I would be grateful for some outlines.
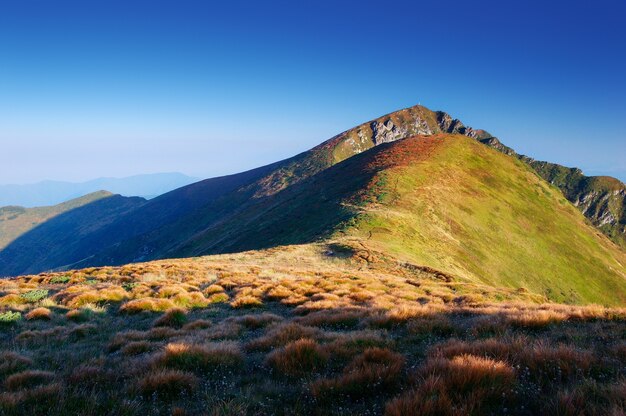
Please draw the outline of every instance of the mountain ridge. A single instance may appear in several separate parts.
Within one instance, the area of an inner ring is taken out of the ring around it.
[[[101,190],[105,190],[115,194],[120,194],[124,196],[137,196],[149,199],[198,180],[183,174],[175,172],[161,173],[136,175],[120,178],[104,177],[82,182],[71,182],[48,180],[30,184],[12,184],[0,185],[0,206],[23,206],[29,208],[52,206]]]
[[[532,167],[532,161],[516,154],[486,131],[466,126],[446,113],[432,111],[422,106],[413,106],[372,120],[345,131],[294,157],[242,173],[205,180],[172,191],[123,213],[104,226],[95,228],[85,235],[77,235],[73,244],[81,250],[64,250],[61,258],[55,257],[59,250],[48,250],[35,244],[33,250],[43,257],[35,265],[9,257],[6,252],[0,252],[0,273],[20,274],[60,268],[113,265],[171,257],[184,257],[271,247],[276,245],[309,243],[332,237],[359,214],[362,207],[346,198],[359,190],[367,189],[375,172],[366,172],[361,164],[368,158],[389,150],[405,146],[401,142],[421,137],[423,141],[441,136],[457,142],[461,136],[475,144],[460,148],[470,153],[469,162],[486,155],[499,163],[503,163],[491,153],[485,154],[479,149],[492,147],[519,162],[519,166],[506,162],[506,170],[527,177],[529,171],[534,174],[527,184],[512,181],[531,198],[530,184],[549,196],[540,200],[553,211],[536,211],[545,216],[559,212],[559,204],[569,206],[564,196],[542,185],[543,175]],[[606,266],[610,260],[624,255],[617,247],[609,248],[599,233],[585,225],[582,214],[577,217],[567,208],[567,221],[556,231],[582,229],[580,251],[593,258],[591,272],[615,282],[616,276],[623,276],[624,259]],[[491,270],[475,266],[465,270],[458,261],[464,256],[479,256],[494,263],[494,276],[511,285],[506,268],[498,268],[497,263],[484,247],[477,251],[457,250],[443,263],[435,257],[406,257],[412,262],[475,279],[482,279]],[[578,269],[566,271],[566,259],[576,257],[560,240],[557,245],[564,255],[558,256],[555,265],[561,275],[570,274],[577,293],[567,293],[567,283],[562,291],[552,294],[552,298],[576,302],[587,302],[602,298],[597,291],[586,292],[581,289],[580,276],[589,271],[584,264],[573,261]],[[495,204],[506,195],[512,200],[513,195],[502,183],[502,177],[493,176],[485,178],[502,187],[502,196],[486,193]],[[477,225],[465,221],[471,214],[458,211],[456,220],[466,232]],[[526,220],[510,231],[521,238],[533,225]],[[383,181],[376,185],[382,202],[393,192]],[[535,238],[549,250],[554,250],[548,237],[536,233]],[[534,284],[531,278],[531,289],[540,292],[547,289],[543,283]],[[488,165],[474,172],[477,177],[490,173]],[[487,233],[496,232],[483,227],[489,222],[487,217],[479,226]],[[412,218],[424,231],[429,228],[418,218]],[[444,239],[432,239],[440,244],[457,245]],[[460,170],[458,174],[470,183],[473,179]],[[619,298],[622,292],[618,282],[614,295]],[[436,246],[426,246],[415,250],[436,250]],[[440,173],[444,179],[453,171]],[[428,210],[437,209],[437,205],[427,205]],[[394,169],[391,182],[398,180]],[[29,247],[26,237],[21,247]]]

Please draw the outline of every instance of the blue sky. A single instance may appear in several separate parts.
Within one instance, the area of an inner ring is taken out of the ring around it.
[[[48,179],[80,181],[98,177],[174,171],[204,177],[236,172],[291,156],[361,122],[413,104],[444,110],[474,127],[487,129],[518,151],[542,159],[580,167],[590,174],[610,174],[626,181],[626,5],[623,0],[575,1],[438,1],[356,2],[228,1],[130,1],[0,0],[0,183],[22,183]]]

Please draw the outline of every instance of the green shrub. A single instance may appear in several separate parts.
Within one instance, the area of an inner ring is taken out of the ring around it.
[[[9,311],[5,311],[7,312],[0,313],[0,324],[6,325],[7,324],[11,324],[15,323],[21,319],[21,313],[17,312]]]
[[[123,289],[129,292],[130,292],[139,284],[136,282],[130,282],[126,283],[123,283],[122,286]]]
[[[49,292],[48,290],[42,289],[35,289],[37,290],[32,290],[28,292],[22,293],[20,296],[21,298],[30,303],[34,303],[39,301],[47,297]]]
[[[69,282],[70,278],[69,276],[54,276],[50,281],[50,283],[55,284],[64,284]]]

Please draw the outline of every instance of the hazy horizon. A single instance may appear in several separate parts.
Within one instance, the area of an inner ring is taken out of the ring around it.
[[[626,52],[626,29],[621,21],[626,6],[618,0],[604,0],[593,5],[582,1],[511,4],[484,0],[481,5],[456,2],[417,5],[412,2],[398,2],[383,15],[371,13],[385,5],[379,2],[320,2],[304,5],[276,3],[277,7],[245,2],[211,5],[201,1],[151,1],[87,3],[63,0],[56,2],[16,2],[0,4],[0,144],[0,184],[29,183],[50,180],[81,182],[101,177],[122,177],[155,172],[182,172],[193,177],[206,178],[239,172],[293,156],[353,126],[395,110],[420,103],[434,110],[443,110],[472,127],[486,129],[519,152],[538,159],[581,168],[589,175],[612,175],[626,182],[626,92]]]

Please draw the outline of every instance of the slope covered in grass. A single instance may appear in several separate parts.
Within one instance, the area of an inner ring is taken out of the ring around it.
[[[174,255],[182,257],[218,252],[232,252],[333,238],[370,247],[405,261],[438,269],[473,281],[519,289],[547,296],[550,300],[577,303],[625,304],[626,300],[626,254],[586,222],[582,214],[566,200],[560,192],[545,182],[525,164],[461,135],[436,135],[415,137],[382,145],[346,160],[314,176],[265,199],[242,205],[237,214],[207,228],[173,251]]]
[[[19,206],[7,206],[0,208],[0,249],[2,249],[18,237],[42,223],[60,214],[91,203],[103,198],[111,197],[113,194],[107,191],[98,191],[75,199],[52,206],[30,208],[26,208]]]
[[[619,414],[624,407],[626,366],[626,310],[592,306],[569,306],[543,303],[546,298],[513,289],[501,289],[406,264],[400,264],[380,253],[334,244],[281,247],[263,251],[42,274],[0,281],[0,414],[137,415],[438,415],[492,414],[529,415]]]
[[[346,235],[365,240],[368,245],[405,259],[492,285],[522,288],[543,294],[556,301],[622,304],[626,303],[626,255],[603,235],[587,223],[583,215],[568,202],[560,192],[546,183],[524,164],[460,135],[413,138],[397,142],[382,150],[377,158],[389,166],[374,175],[367,190],[359,196],[365,203],[362,211],[345,230]],[[426,158],[420,149],[431,148]]]

